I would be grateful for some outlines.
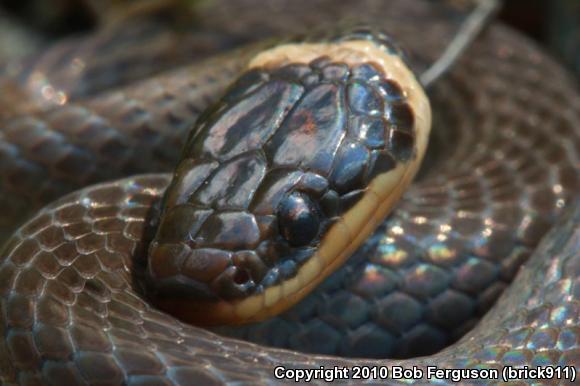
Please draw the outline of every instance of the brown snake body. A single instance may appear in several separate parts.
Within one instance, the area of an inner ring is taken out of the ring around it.
[[[417,359],[397,360],[349,359],[268,348],[225,337],[180,322],[147,303],[141,282],[146,247],[151,235],[151,206],[157,203],[169,181],[168,174],[139,176],[82,189],[44,208],[8,239],[2,250],[0,270],[0,378],[3,384],[79,384],[174,385],[275,383],[274,367],[309,368],[364,365],[457,368],[553,365],[579,367],[579,254],[578,171],[580,148],[580,99],[569,75],[531,43],[503,26],[493,26],[481,37],[447,77],[436,84],[431,93],[435,124],[425,168],[382,230],[390,238],[366,260],[357,257],[342,271],[326,286],[311,296],[317,304],[332,303],[330,295],[338,295],[341,303],[376,305],[380,311],[369,316],[370,322],[352,329],[341,345],[306,347],[311,351],[333,354],[355,352],[367,330],[393,333],[379,312],[389,308],[366,294],[410,298],[428,311],[436,299],[469,298],[470,310],[463,319],[450,323],[444,343],[431,338],[435,351],[474,325],[506,286],[503,296],[464,338],[439,353]],[[135,173],[164,171],[174,162],[187,130],[209,101],[214,100],[249,59],[249,52],[226,65],[222,60],[186,67],[93,97],[80,97],[55,108],[32,99],[1,106],[0,153],[0,225],[9,233],[18,214],[27,213],[49,200],[89,183]],[[304,15],[301,2],[273,2],[263,10],[279,17],[265,18],[252,10],[253,1],[207,5],[200,25],[218,25],[219,32],[241,36],[272,31],[282,34],[303,26],[332,21],[354,5],[331,6],[320,0]],[[362,7],[418,58],[417,65],[436,58],[455,25],[423,3],[399,1],[388,6],[368,0]],[[418,325],[405,321],[393,327],[404,331],[398,339],[403,348],[384,354],[403,358],[419,354],[408,340]],[[317,313],[307,315],[317,327],[338,328],[351,322],[319,305]],[[306,340],[315,329],[306,328],[298,311],[280,317],[295,335]],[[426,312],[423,332],[439,331],[447,318]],[[539,239],[561,218],[560,223],[538,248]],[[434,288],[438,274],[444,276],[445,289]],[[291,339],[277,344],[292,348],[302,341]],[[232,334],[257,335],[250,328]],[[520,262],[533,255],[517,274]],[[418,24],[426,31],[417,36]]]

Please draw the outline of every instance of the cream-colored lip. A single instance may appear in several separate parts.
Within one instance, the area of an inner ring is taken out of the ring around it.
[[[238,324],[262,320],[275,315],[287,309],[299,301],[324,279],[339,267],[356,250],[393,208],[416,174],[426,150],[431,124],[431,111],[428,99],[414,75],[398,56],[389,54],[371,42],[363,40],[336,43],[292,44],[279,46],[258,54],[249,64],[248,68],[270,68],[292,63],[306,64],[323,56],[329,57],[332,61],[345,63],[350,66],[371,62],[382,70],[386,79],[393,79],[401,86],[409,104],[415,114],[415,157],[405,163],[399,163],[396,168],[376,177],[368,186],[366,192],[357,204],[342,216],[341,220],[332,226],[322,240],[319,249],[299,270],[296,276],[276,286],[268,288],[263,293],[251,296],[245,299],[232,302],[205,303],[202,307],[183,312],[176,311],[186,320],[206,324]],[[180,306],[172,301],[167,301],[168,308],[175,312]]]

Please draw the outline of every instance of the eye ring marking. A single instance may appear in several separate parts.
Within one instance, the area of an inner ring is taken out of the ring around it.
[[[318,236],[322,222],[321,213],[316,203],[305,193],[294,191],[281,200],[277,212],[278,222],[280,233],[289,244],[294,247],[300,247],[310,244]]]

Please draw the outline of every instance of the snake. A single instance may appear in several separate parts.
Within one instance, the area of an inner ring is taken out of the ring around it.
[[[416,75],[439,56],[457,27],[457,13],[424,1],[212,1],[201,4],[195,29],[161,30],[155,17],[149,24],[120,23],[94,36],[66,41],[3,70],[0,115],[0,225],[6,241],[0,251],[0,380],[7,385],[249,385],[305,382],[296,374],[310,374],[311,383],[325,383],[342,368],[349,371],[343,383],[501,383],[492,371],[517,371],[512,383],[572,384],[580,362],[580,213],[579,192],[580,98],[572,77],[536,45],[499,22],[488,27],[444,76],[425,92]],[[256,37],[278,37],[334,23],[360,9],[374,27],[327,33],[313,39],[255,43]],[[150,63],[166,56],[162,72],[144,78]],[[552,375],[539,378],[528,370],[549,367]],[[356,376],[354,371],[375,368],[382,372]],[[396,376],[397,367],[412,371],[412,375]],[[234,327],[208,327],[226,323],[245,323]]]

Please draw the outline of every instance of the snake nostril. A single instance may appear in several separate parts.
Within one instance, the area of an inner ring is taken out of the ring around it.
[[[251,278],[247,270],[245,269],[238,269],[234,275],[233,279],[236,284],[241,285],[248,282]]]
[[[211,287],[217,297],[223,299],[233,299],[247,296],[254,292],[255,287],[255,283],[250,273],[247,269],[241,268],[234,265],[229,267],[213,281]]]

